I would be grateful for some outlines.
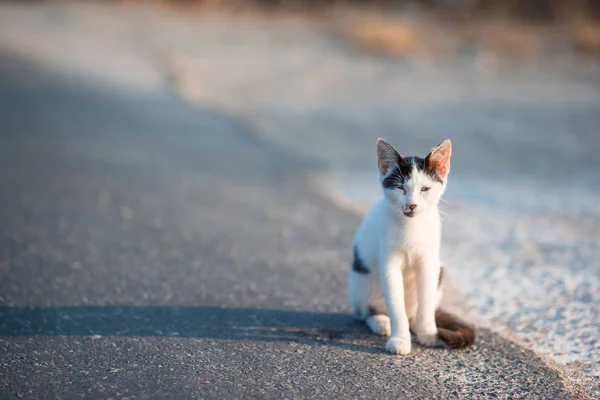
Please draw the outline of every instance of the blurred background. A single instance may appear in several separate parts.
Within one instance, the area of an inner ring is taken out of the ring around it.
[[[443,253],[456,301],[474,322],[507,335],[556,363],[572,381],[600,394],[600,200],[600,1],[590,0],[426,0],[418,1],[252,0],[117,0],[113,1],[0,1],[0,234],[0,302],[3,306],[153,304],[270,307],[347,313],[345,285],[353,231],[379,193],[375,152],[376,138],[387,138],[403,155],[423,155],[447,137],[453,142],[452,172],[445,200]]]

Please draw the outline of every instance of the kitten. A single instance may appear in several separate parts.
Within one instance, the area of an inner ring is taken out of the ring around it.
[[[376,335],[390,336],[385,349],[392,354],[408,354],[411,350],[411,331],[415,333],[419,343],[426,346],[435,346],[440,340],[451,348],[465,348],[474,343],[475,335],[471,328],[455,320],[452,316],[436,310],[441,299],[443,271],[439,258],[441,234],[441,225],[438,203],[445,190],[450,169],[451,141],[446,140],[430,152],[425,159],[417,157],[403,157],[385,140],[379,139],[377,143],[378,166],[383,195],[374,205],[365,218],[357,232],[354,243],[354,260],[349,279],[349,294],[351,306]]]

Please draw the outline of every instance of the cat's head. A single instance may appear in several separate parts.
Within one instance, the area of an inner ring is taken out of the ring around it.
[[[377,143],[377,150],[380,181],[383,187],[385,197],[391,206],[406,217],[413,217],[436,208],[445,189],[450,168],[451,146],[450,140],[446,140],[436,147],[424,158],[414,156],[410,157],[403,157],[385,140],[379,139]]]

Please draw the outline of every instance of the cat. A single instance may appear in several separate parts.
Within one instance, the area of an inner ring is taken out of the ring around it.
[[[470,347],[476,338],[473,329],[458,321],[453,316],[437,310],[442,296],[443,270],[440,260],[441,223],[438,204],[446,188],[449,171],[452,148],[450,140],[446,140],[436,147],[424,158],[416,157],[402,157],[386,140],[378,139],[377,150],[379,177],[383,190],[383,195],[373,206],[358,229],[354,242],[354,259],[349,278],[349,293],[350,303],[355,312],[376,335],[389,336],[385,349],[390,353],[404,355],[411,352],[411,331],[416,334],[417,341],[423,346],[437,346],[440,342],[453,349]]]

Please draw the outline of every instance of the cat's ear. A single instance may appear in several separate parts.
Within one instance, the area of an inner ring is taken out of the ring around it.
[[[450,170],[450,161],[452,150],[451,141],[448,139],[442,142],[442,143],[432,150],[426,158],[426,164],[428,169],[435,172],[444,180],[448,175]]]
[[[383,139],[379,138],[377,142],[377,147],[378,165],[381,176],[384,176],[388,174],[388,172],[397,167],[402,158],[399,154],[388,142]]]

